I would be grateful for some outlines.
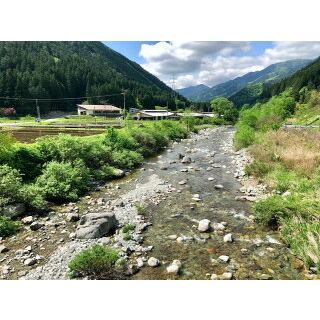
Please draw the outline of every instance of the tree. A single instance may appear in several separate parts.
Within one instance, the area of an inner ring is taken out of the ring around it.
[[[238,116],[238,111],[234,106],[233,102],[224,97],[218,97],[211,100],[211,105],[212,111],[216,112],[218,116],[222,118],[227,121],[234,122],[237,120]]]

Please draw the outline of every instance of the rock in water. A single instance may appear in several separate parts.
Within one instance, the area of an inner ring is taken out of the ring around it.
[[[31,266],[37,263],[37,259],[35,258],[29,258],[24,261],[24,265],[29,266]]]
[[[153,257],[150,257],[147,262],[150,267],[156,267],[160,265],[160,261],[157,259]]]
[[[229,243],[233,242],[233,235],[230,233],[229,233],[225,235],[223,239],[224,242],[229,242]]]
[[[81,217],[78,227],[76,231],[76,238],[88,239],[99,238],[104,236],[108,234],[117,227],[118,223],[114,213],[90,213],[85,215]]]
[[[219,190],[224,188],[223,185],[219,184],[218,184],[214,186],[216,190],[217,188]]]
[[[204,219],[200,221],[199,220],[198,229],[201,232],[207,232],[210,228],[210,220],[206,219]]]
[[[191,158],[186,156],[184,156],[181,161],[181,163],[191,163]]]
[[[173,261],[166,269],[168,273],[178,274],[180,270],[181,266],[182,265],[180,260],[173,260]]]

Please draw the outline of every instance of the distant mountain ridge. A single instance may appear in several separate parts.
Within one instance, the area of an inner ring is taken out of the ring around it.
[[[211,88],[203,84],[199,84],[201,85],[197,85],[184,88],[180,89],[177,89],[176,91],[188,99],[198,97],[196,96],[200,95]]]
[[[273,82],[277,82],[291,75],[313,61],[308,59],[296,59],[294,60],[290,60],[273,64],[260,71],[250,72],[244,75],[228,81],[217,85],[211,88],[198,92],[194,95],[189,94],[187,98],[191,100],[196,102],[203,101],[208,101],[215,97],[220,96],[229,97],[235,94],[247,86],[262,83]],[[189,88],[184,88],[177,91],[183,95],[183,92],[189,92]]]

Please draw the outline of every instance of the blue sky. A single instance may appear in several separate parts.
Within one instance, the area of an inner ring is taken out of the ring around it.
[[[200,84],[211,86],[227,81],[236,77],[241,76],[249,72],[261,70],[271,64],[292,59],[313,59],[320,56],[320,42],[283,42],[261,41],[256,42],[244,41],[195,41],[191,42],[147,41],[105,41],[104,43],[108,46],[134,61],[169,85],[175,88],[180,88]]]

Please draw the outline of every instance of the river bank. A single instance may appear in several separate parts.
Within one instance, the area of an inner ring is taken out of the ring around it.
[[[10,249],[1,260],[1,278],[46,279],[67,279],[67,263],[79,252],[95,243],[107,244],[120,250],[122,257],[127,261],[133,279],[302,279],[311,277],[305,270],[302,263],[292,255],[288,249],[279,239],[278,232],[258,227],[254,222],[251,212],[251,202],[265,194],[264,186],[254,185],[244,174],[244,164],[249,160],[243,152],[234,152],[232,142],[234,128],[222,127],[214,129],[207,129],[172,144],[160,155],[145,162],[142,167],[128,177],[110,183],[76,203],[59,207],[48,216],[39,219],[41,226],[37,231],[28,231],[11,238],[4,245]],[[113,212],[119,221],[119,227],[114,235],[97,239],[86,240],[76,239],[75,233],[80,216],[90,213],[98,213]],[[121,227],[128,224],[135,226],[129,241],[121,231]],[[204,233],[200,225],[209,220],[208,229]],[[155,258],[158,262],[152,268],[149,258]],[[36,260],[29,266],[24,263],[27,259]]]

